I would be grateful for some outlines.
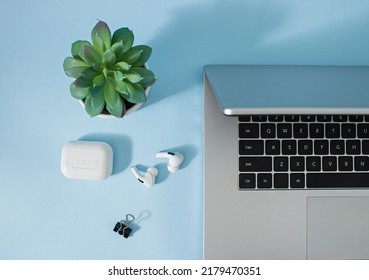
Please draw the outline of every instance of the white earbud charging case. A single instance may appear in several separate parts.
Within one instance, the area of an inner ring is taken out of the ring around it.
[[[71,179],[98,180],[103,180],[111,175],[113,166],[113,152],[111,146],[105,142],[89,141],[73,141],[66,143],[63,147],[61,157],[61,170],[64,176]]]

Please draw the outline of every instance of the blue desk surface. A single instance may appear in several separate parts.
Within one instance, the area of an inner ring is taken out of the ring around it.
[[[1,56],[0,101],[0,259],[202,259],[203,200],[202,195],[202,129],[203,125],[202,68],[203,64],[306,64],[369,65],[369,1],[319,0],[306,1],[252,0],[131,1],[112,0],[106,1],[15,1],[4,2],[0,11]],[[155,48],[149,65],[159,79],[152,89],[147,103],[137,112],[121,120],[91,119],[69,93],[70,79],[63,74],[62,65],[64,58],[70,54],[71,43],[79,39],[89,39],[90,31],[99,19],[106,21],[113,30],[128,25],[136,34],[136,44],[147,44]],[[113,175],[103,182],[67,180],[60,172],[60,153],[64,143],[77,139],[105,141],[112,145],[115,156]],[[158,183],[150,190],[139,184],[128,168],[135,163],[144,166],[156,165],[159,170]],[[186,158],[181,171],[168,175],[165,164],[153,155],[160,150],[175,150],[183,153]],[[136,216],[135,232],[131,238],[124,239],[112,231],[116,222],[124,218],[128,212]]]

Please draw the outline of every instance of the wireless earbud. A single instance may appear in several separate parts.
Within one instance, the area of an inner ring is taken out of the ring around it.
[[[154,155],[158,158],[165,158],[169,159],[167,167],[169,172],[173,173],[177,171],[182,163],[184,159],[183,155],[179,153],[167,152],[159,152]],[[131,169],[132,172],[138,180],[138,181],[142,183],[146,186],[148,187],[152,187],[155,183],[156,176],[158,175],[158,170],[154,167],[149,167],[144,175],[143,175],[137,170],[136,166],[132,166]]]
[[[160,152],[155,155],[158,158],[168,158],[169,160],[167,167],[170,172],[173,173],[177,171],[182,163],[184,159],[183,155],[179,153],[167,152]]]
[[[146,173],[143,175],[137,170],[136,166],[132,166],[131,169],[132,172],[138,180],[138,181],[142,183],[146,186],[148,187],[152,187],[155,183],[155,179],[158,173],[158,170],[154,167],[150,167],[148,168]]]

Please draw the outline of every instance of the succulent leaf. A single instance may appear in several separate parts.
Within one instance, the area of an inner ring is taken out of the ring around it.
[[[96,42],[100,40],[98,39],[99,37],[102,41],[104,45],[105,49],[110,49],[111,45],[111,34],[110,30],[108,26],[105,22],[101,21],[99,21],[95,26],[92,31],[91,33],[91,37],[94,47],[96,43],[96,46],[101,47],[101,42]]]
[[[92,81],[84,78],[81,76],[77,78],[72,84],[76,87],[82,88],[86,88],[90,86],[92,83]]]
[[[114,72],[113,78],[114,80],[121,81],[125,78],[125,74],[124,76],[123,73],[119,71],[114,71],[113,74]]]
[[[129,71],[128,72],[124,74],[126,79],[132,83],[137,83],[141,81],[142,79],[141,75],[138,73],[131,70]]]
[[[140,82],[141,86],[143,86],[145,88],[149,87],[150,86],[151,86],[156,82],[157,78],[155,77],[152,81],[145,83],[141,82],[143,81]]]
[[[131,49],[131,50],[125,53],[122,57],[122,61],[126,61],[125,62],[132,65],[134,63],[140,58],[142,51],[143,50],[135,50]]]
[[[119,94],[123,99],[128,101],[129,96],[128,93],[124,92],[125,93],[119,93]]]
[[[63,64],[63,68],[66,75],[70,77],[77,78],[80,76],[83,71],[89,67],[89,65],[83,61],[79,59],[71,57],[67,57],[64,61]]]
[[[156,78],[154,73],[150,70],[146,68],[140,67],[132,67],[131,70],[139,74],[142,78],[143,79],[139,82],[142,86],[142,84],[146,84],[153,81],[154,81],[154,83]]]
[[[81,51],[83,46],[88,45],[92,47],[91,43],[87,41],[83,40],[78,40],[72,44],[71,51],[73,57],[81,59],[81,56],[80,58],[79,54]]]
[[[103,75],[99,75],[97,76],[93,79],[92,84],[95,86],[100,86],[104,84],[105,82],[105,76]]]
[[[92,68],[94,67],[90,67],[86,69],[81,73],[81,76],[85,78],[86,79],[92,80],[93,79],[100,73],[96,71]]]
[[[97,110],[101,110],[100,113],[105,107],[105,103],[104,96],[101,94],[99,95],[92,96],[91,94],[91,104],[93,108]]]
[[[91,97],[95,97],[99,95],[104,96],[103,91],[104,93],[105,84],[98,86],[92,85],[89,89],[89,93]]]
[[[92,64],[99,61],[100,59],[100,57],[97,51],[91,46],[87,45],[83,45],[80,52],[79,51],[79,55],[86,63],[91,64]]]
[[[119,61],[120,61],[121,56],[124,54],[124,49],[123,42],[121,41],[114,43],[111,48],[112,51],[114,52],[118,62]]]
[[[115,53],[111,50],[110,49],[106,51],[105,51],[103,55],[102,62],[107,68],[111,68],[115,63],[116,59]]]
[[[114,69],[116,70],[120,70],[124,72],[128,71],[130,69],[131,65],[125,62],[119,62],[115,64]]]
[[[93,69],[97,71],[98,72],[102,72],[104,68],[103,64],[101,63],[103,62],[98,61],[100,62],[93,63],[92,65]]]
[[[104,92],[104,97],[106,102],[108,106],[113,107],[117,102],[119,95],[116,91],[110,80],[107,80],[105,85]]]
[[[117,103],[113,106],[112,107],[107,105],[106,108],[109,112],[110,114],[119,118],[122,118],[124,115],[126,111],[126,109],[124,103],[120,97],[118,94]]]
[[[91,81],[86,79],[82,77],[80,77],[75,80],[75,81],[71,83],[70,88],[71,95],[75,98],[81,100],[79,99],[84,99],[88,94],[88,88],[90,87],[91,83]]]
[[[91,118],[92,117],[99,115],[102,112],[103,108],[94,108],[92,105],[92,98],[89,96],[88,95],[84,101],[85,109],[85,110]]]
[[[115,31],[112,38],[112,42],[113,44],[117,42],[122,41],[124,48],[124,52],[126,52],[132,48],[134,40],[134,35],[132,31],[125,27],[126,28],[121,28]]]
[[[118,91],[119,93],[126,94],[123,97],[127,96],[128,98],[128,95],[127,86],[125,81],[118,81],[114,80],[116,81],[112,81],[112,83],[116,91]]]
[[[96,51],[102,56],[103,54],[106,50],[106,48],[102,39],[96,34],[94,39],[93,40],[93,46]]]
[[[72,96],[73,97],[78,100],[81,100],[87,97],[89,93],[89,89],[88,87],[84,88],[78,87],[75,86],[74,81],[70,86],[70,92]]]
[[[146,95],[143,87],[139,84],[131,84],[127,83],[127,89],[128,97],[126,98],[127,100],[128,101],[132,103],[141,103],[146,102]]]
[[[149,59],[152,53],[152,48],[145,45],[138,45],[134,47],[133,46],[132,50],[137,50],[141,51],[141,55],[140,56],[132,65],[133,66],[143,66]]]

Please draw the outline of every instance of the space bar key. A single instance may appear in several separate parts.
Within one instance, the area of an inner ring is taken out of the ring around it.
[[[307,173],[307,188],[356,188],[369,187],[369,173]]]

